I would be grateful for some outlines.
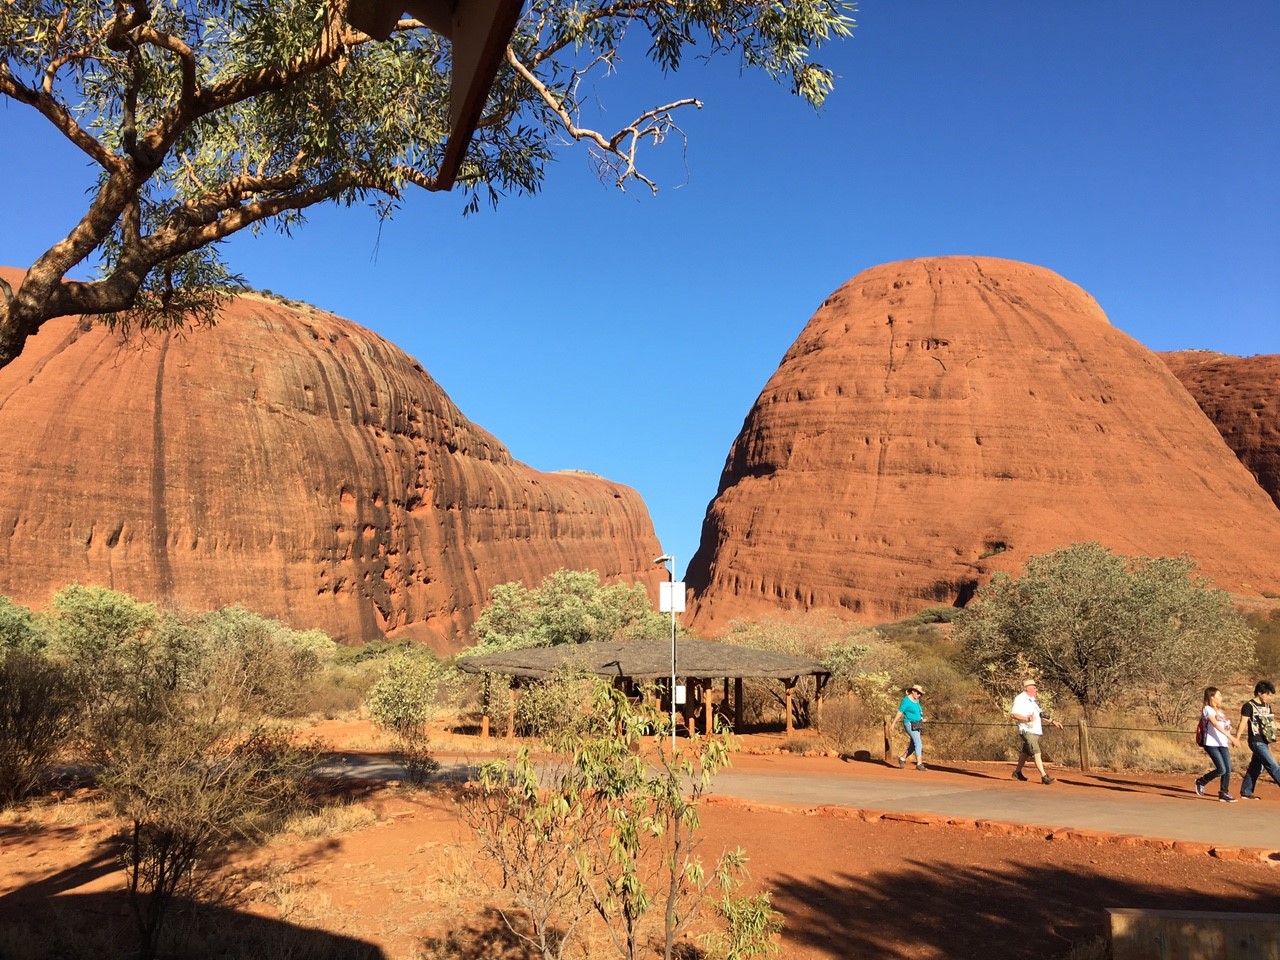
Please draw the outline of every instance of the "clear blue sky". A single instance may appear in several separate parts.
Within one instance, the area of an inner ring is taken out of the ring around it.
[[[684,117],[688,151],[673,143],[649,160],[663,190],[620,193],[596,182],[583,149],[566,149],[541,194],[463,219],[459,197],[412,194],[395,221],[382,227],[365,210],[326,210],[290,241],[275,236],[234,241],[228,257],[251,285],[317,304],[375,330],[416,357],[465,412],[536,469],[586,469],[637,488],[649,506],[660,540],[684,572],[730,445],[761,388],[818,304],[838,285],[869,266],[915,256],[976,254],[1024,260],[1051,268],[1092,293],[1117,327],[1156,351],[1195,347],[1237,354],[1280,353],[1280,4],[1276,0],[1083,2],[864,0],[856,37],[818,56],[840,76],[836,90],[818,115],[765,79],[740,77],[731,65],[693,62],[671,79],[634,57],[598,91],[615,118],[674,96],[698,95],[706,107]],[[0,104],[0,174],[6,208],[0,226],[0,264],[22,266],[66,231],[81,209],[88,174],[71,148],[37,131],[25,108]]]

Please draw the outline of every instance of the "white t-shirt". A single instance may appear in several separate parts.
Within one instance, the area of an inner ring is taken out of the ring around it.
[[[1024,691],[1016,696],[1010,713],[1030,717],[1030,722],[1018,721],[1018,729],[1020,733],[1029,733],[1039,735],[1043,733],[1041,718],[1041,709],[1037,701]]]
[[[1210,723],[1209,718],[1215,716],[1229,731],[1231,727],[1230,719],[1220,711],[1215,711],[1211,705],[1205,705],[1202,712],[1206,722],[1205,741],[1205,746],[1228,747],[1232,746],[1228,736]]]

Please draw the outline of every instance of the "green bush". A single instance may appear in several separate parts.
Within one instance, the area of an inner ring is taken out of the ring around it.
[[[48,766],[74,734],[80,710],[80,687],[73,674],[60,664],[39,654],[20,649],[11,649],[0,661],[0,771],[0,808],[7,807],[21,800],[35,789]]]

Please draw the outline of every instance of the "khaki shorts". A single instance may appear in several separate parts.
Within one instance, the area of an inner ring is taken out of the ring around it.
[[[1022,743],[1022,752],[1025,756],[1032,757],[1039,755],[1041,752],[1040,743],[1041,735],[1028,732],[1020,732],[1020,736]]]

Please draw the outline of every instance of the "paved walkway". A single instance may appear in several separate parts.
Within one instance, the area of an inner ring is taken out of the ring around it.
[[[770,803],[810,807],[830,805],[908,813],[925,813],[1063,828],[1095,830],[1116,834],[1280,851],[1280,788],[1269,782],[1259,785],[1260,800],[1240,800],[1232,805],[1199,797],[1191,790],[1191,777],[1051,770],[1058,781],[1051,785],[1010,780],[1011,764],[931,765],[930,771],[900,770],[881,763],[780,755],[734,755],[733,766],[715,775],[710,794]],[[337,754],[326,773],[380,779],[399,779],[400,768],[384,756],[364,754]],[[480,758],[442,757],[438,779],[465,780]],[[1233,777],[1233,790],[1239,787],[1239,775]]]
[[[1027,784],[1011,780],[1011,764],[931,765],[930,771],[900,770],[874,762],[849,762],[764,756],[735,758],[734,766],[716,775],[713,793],[770,802],[807,806],[834,805],[889,811],[925,813],[1037,825],[1053,828],[1074,828],[1219,845],[1280,850],[1280,789],[1270,782],[1259,787],[1260,800],[1242,800],[1229,804],[1198,797],[1191,788],[1192,777],[1178,778],[1051,770],[1058,782],[1050,785],[1039,784],[1037,775]]]

